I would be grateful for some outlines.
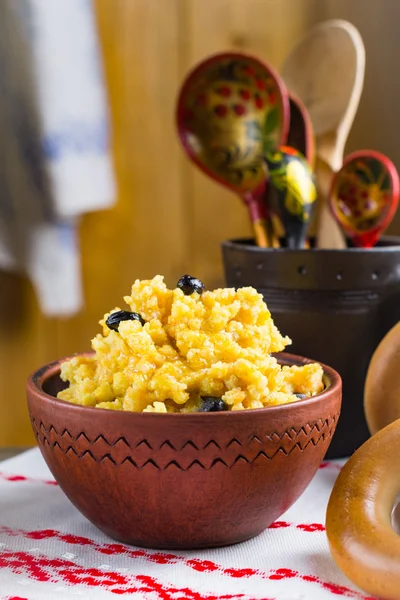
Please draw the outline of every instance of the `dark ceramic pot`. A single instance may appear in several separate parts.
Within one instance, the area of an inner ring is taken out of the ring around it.
[[[194,548],[223,546],[248,539],[260,533],[283,514],[299,497],[312,479],[327,451],[339,417],[341,402],[341,379],[333,369],[324,366],[326,390],[315,397],[290,404],[261,409],[233,412],[178,414],[134,413],[77,406],[54,398],[57,392],[65,386],[59,378],[61,360],[41,368],[27,382],[28,406],[33,429],[41,452],[60,487],[79,511],[101,530],[116,540],[140,546],[156,548]],[[278,359],[284,364],[306,364],[308,360],[283,353]]]
[[[278,328],[292,339],[291,351],[330,365],[341,374],[343,382],[343,401],[342,414],[335,438],[329,449],[328,458],[337,458],[351,455],[369,436],[363,409],[363,391],[368,364],[375,349],[388,330],[400,320],[400,237],[384,237],[376,247],[371,249],[317,250],[264,249],[254,246],[253,240],[234,240],[223,243],[222,248],[226,285],[234,287],[253,286],[263,295]]]

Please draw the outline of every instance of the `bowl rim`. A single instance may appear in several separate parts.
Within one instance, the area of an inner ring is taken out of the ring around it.
[[[353,247],[349,247],[342,249],[320,248],[302,248],[298,249],[281,247],[277,248],[264,248],[254,244],[254,238],[248,237],[241,237],[226,239],[221,242],[220,246],[224,249],[243,249],[247,252],[255,253],[259,255],[272,253],[277,254],[312,254],[316,253],[320,255],[338,255],[346,253],[358,255],[362,254],[367,255],[375,254],[379,255],[389,253],[395,250],[400,251],[400,236],[394,235],[381,235],[378,242],[388,242],[384,245],[377,245],[372,248]]]
[[[237,411],[174,413],[135,412],[131,411],[115,410],[79,405],[59,399],[49,394],[43,390],[43,385],[52,377],[59,374],[62,363],[75,357],[82,356],[93,356],[95,352],[81,352],[50,362],[35,370],[28,378],[26,384],[27,397],[34,396],[38,398],[44,403],[59,407],[69,408],[78,412],[83,411],[87,414],[102,414],[106,413],[110,418],[123,414],[128,418],[138,417],[142,418],[181,419],[228,418],[232,418],[239,415],[247,415],[284,412],[294,408],[299,409],[313,406],[329,400],[342,392],[342,379],[338,372],[331,367],[319,361],[294,354],[283,352],[273,354],[282,365],[303,365],[318,362],[323,369],[326,386],[323,391],[309,398],[288,403],[260,408]]]

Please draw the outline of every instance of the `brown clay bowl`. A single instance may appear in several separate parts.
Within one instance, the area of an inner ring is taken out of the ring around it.
[[[32,426],[45,461],[63,491],[78,510],[98,528],[114,539],[130,544],[153,548],[188,549],[223,546],[246,540],[260,533],[282,515],[299,497],[311,481],[326,453],[335,430],[341,408],[341,378],[333,369],[324,365],[326,390],[313,398],[275,407],[236,412],[173,414],[131,413],[78,406],[56,399],[56,393],[66,385],[59,379],[60,361],[56,361],[37,370],[27,381],[27,397]],[[277,356],[282,364],[306,364],[308,359],[284,353]]]

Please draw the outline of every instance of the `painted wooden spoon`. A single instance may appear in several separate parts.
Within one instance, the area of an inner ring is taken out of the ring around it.
[[[369,248],[374,246],[381,235],[391,222],[397,210],[400,185],[398,172],[391,160],[381,153],[370,150],[364,150],[350,154],[345,160],[342,167],[335,175],[333,179],[330,196],[330,203],[333,215],[344,231],[348,233],[355,246]]]
[[[188,156],[201,170],[215,180],[238,194],[248,206],[257,244],[264,247],[272,244],[268,239],[266,209],[263,197],[266,187],[266,171],[262,153],[280,145],[287,136],[289,121],[289,102],[285,86],[273,69],[256,58],[242,53],[223,53],[213,55],[200,63],[189,73],[180,91],[177,106],[177,125],[179,137]]]
[[[315,164],[315,136],[310,116],[306,108],[300,99],[291,91],[289,94],[290,120],[289,128],[286,145],[294,148],[304,155],[313,170]]]
[[[268,199],[270,203],[270,208],[278,217],[285,231],[286,247],[291,248],[304,248],[306,240],[308,227],[316,205],[316,188],[311,168],[304,156],[295,149],[287,146],[281,146],[278,150],[267,152],[265,158],[269,174],[269,190]]]
[[[306,158],[311,168],[315,167],[315,137],[310,117],[307,110],[302,102],[293,93],[289,93],[290,121],[286,145],[295,149]],[[277,192],[273,185],[269,185],[265,195],[268,211],[269,224],[272,229],[271,237],[274,241],[274,247],[279,247],[279,240],[285,237],[285,232],[282,224],[278,216],[272,208],[277,202]],[[309,247],[308,240],[305,247]]]
[[[328,201],[332,175],[341,168],[346,142],[357,111],[363,87],[365,67],[365,48],[359,32],[351,23],[343,20],[329,20],[315,26],[308,33],[295,47],[286,59],[282,69],[282,76],[290,91],[299,97],[309,112],[316,137],[316,174],[319,203],[317,246],[324,248],[344,248],[346,244],[345,239],[330,212]]]

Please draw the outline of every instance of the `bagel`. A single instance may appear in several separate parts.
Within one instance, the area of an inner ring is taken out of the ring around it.
[[[378,346],[375,351],[370,362],[367,373],[364,390],[364,411],[369,431],[373,435],[381,429],[396,420],[400,418],[400,321],[387,333]]]
[[[400,418],[375,434],[356,451],[342,469],[333,488],[328,504],[326,516],[326,531],[332,557],[343,573],[355,584],[369,594],[388,600],[400,600],[400,537],[392,527],[392,513],[396,498],[400,490]],[[399,380],[400,382],[400,361],[398,361]],[[400,329],[398,333],[400,339]]]

